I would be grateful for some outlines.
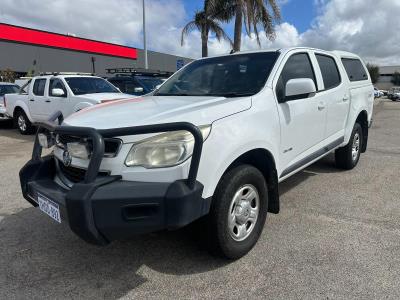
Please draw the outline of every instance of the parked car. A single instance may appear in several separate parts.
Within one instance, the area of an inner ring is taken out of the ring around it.
[[[40,127],[31,159],[20,172],[22,191],[26,200],[58,222],[67,222],[73,232],[89,243],[104,245],[116,239],[127,238],[139,233],[177,229],[199,219],[205,244],[216,254],[233,259],[243,256],[255,245],[263,229],[268,212],[277,214],[280,210],[278,184],[326,155],[334,151],[337,167],[348,170],[354,168],[367,148],[368,130],[372,120],[374,90],[366,67],[357,55],[346,52],[331,52],[307,48],[290,48],[273,51],[241,52],[229,55],[199,59],[187,65],[176,73],[151,95],[130,100],[102,104],[69,116],[59,125],[50,121]],[[41,148],[52,148],[54,153],[40,158]]]
[[[396,101],[400,99],[400,87],[395,87],[391,88],[388,92],[388,98],[393,101]]]
[[[383,92],[382,92],[375,87],[374,88],[374,96],[375,98],[379,98],[383,96]]]
[[[107,69],[109,74],[113,74],[116,75],[107,79],[107,80],[117,87],[123,92],[129,94],[139,96],[147,94],[153,91],[167,79],[173,73],[165,72],[133,69],[131,68],[119,68],[115,69]]]
[[[34,128],[33,123],[46,120],[57,111],[61,111],[63,118],[84,108],[97,104],[114,100],[125,99],[133,96],[121,93],[117,88],[107,81],[102,78],[88,75],[58,73],[50,75],[45,75],[37,76],[28,81],[21,89],[20,94],[6,95],[6,112],[8,116],[13,118],[17,127],[22,134],[31,134]]]
[[[7,120],[11,118],[6,114],[5,99],[4,95],[7,94],[19,93],[20,87],[12,83],[2,82],[0,82],[0,120]]]
[[[379,90],[379,92],[380,92],[382,96],[387,96],[388,92],[387,90]]]

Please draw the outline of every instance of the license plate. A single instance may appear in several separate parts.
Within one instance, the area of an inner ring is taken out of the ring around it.
[[[53,219],[58,222],[61,223],[60,212],[58,204],[55,203],[46,197],[40,194],[38,194],[38,202],[40,210],[45,213]]]

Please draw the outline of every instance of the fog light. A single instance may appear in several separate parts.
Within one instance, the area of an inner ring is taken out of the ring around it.
[[[88,159],[89,157],[89,153],[90,153],[87,145],[83,143],[79,142],[73,142],[71,143],[67,143],[67,149],[71,156],[74,157],[84,159]]]
[[[54,139],[52,135],[47,135],[43,133],[39,133],[38,136],[38,140],[40,145],[44,148],[52,148],[50,147],[54,146]]]

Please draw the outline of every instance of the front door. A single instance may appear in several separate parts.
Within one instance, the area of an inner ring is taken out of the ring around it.
[[[280,177],[284,177],[297,169],[301,166],[302,162],[307,163],[307,158],[312,156],[315,147],[324,140],[326,117],[326,109],[324,99],[317,93],[315,96],[278,103],[278,111],[280,119],[281,130],[280,159],[281,172]],[[290,79],[303,78],[311,78],[317,86],[314,69],[308,53],[301,52],[291,55],[287,60],[281,72],[275,88],[275,91],[278,99],[284,95],[286,84]]]
[[[55,112],[59,111],[63,114],[64,118],[70,114],[69,109],[69,104],[67,90],[65,87],[63,82],[58,78],[51,78],[49,84],[48,94],[48,98],[49,102],[47,102],[46,110],[46,114],[48,117],[52,116]],[[64,95],[57,95],[53,94],[53,89],[60,89],[64,91]]]

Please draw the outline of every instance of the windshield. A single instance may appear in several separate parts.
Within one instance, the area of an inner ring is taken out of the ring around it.
[[[278,52],[265,52],[261,53],[254,53],[242,54],[204,59],[193,62],[165,82],[155,94],[161,96],[167,95],[184,96],[218,96],[233,97],[254,95],[262,89],[279,54]]]
[[[20,87],[16,85],[0,85],[0,96],[2,96],[6,94],[11,94],[18,93],[20,89]]]
[[[156,77],[151,77],[137,76],[136,78],[138,82],[144,86],[148,91],[151,91],[155,90],[156,86],[157,86],[163,83],[163,82],[162,78]]]
[[[77,95],[89,94],[98,93],[119,93],[116,87],[115,87],[107,81],[101,78],[93,77],[66,77],[65,80],[74,94]]]

